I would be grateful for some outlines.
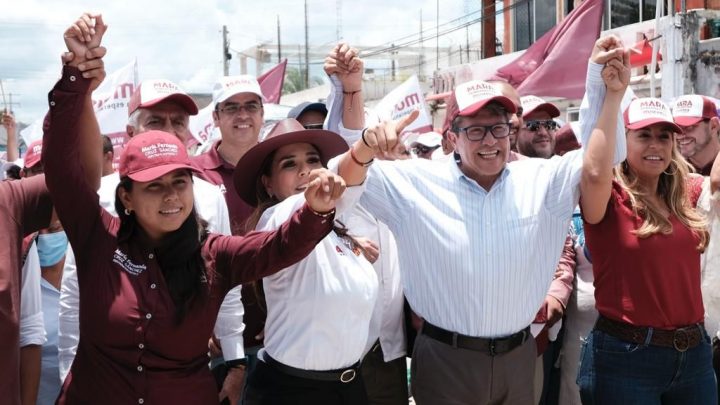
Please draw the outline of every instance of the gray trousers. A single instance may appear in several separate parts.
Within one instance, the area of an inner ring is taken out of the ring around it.
[[[417,337],[413,351],[411,369],[411,388],[413,397],[417,405],[532,405],[534,400],[534,378],[536,358],[536,345],[534,339],[530,338],[520,346],[509,352],[493,356],[481,352],[458,348],[440,342],[420,333]]]

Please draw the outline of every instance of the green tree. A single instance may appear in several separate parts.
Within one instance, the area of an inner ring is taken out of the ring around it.
[[[285,76],[283,87],[282,94],[289,94],[297,92],[306,89],[303,71],[299,68],[289,67],[286,69]],[[323,83],[322,79],[321,79],[316,76],[310,77],[310,87],[314,87]]]

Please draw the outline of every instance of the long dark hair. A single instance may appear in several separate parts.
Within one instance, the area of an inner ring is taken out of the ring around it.
[[[199,298],[203,300],[207,297],[207,290],[202,286],[207,285],[207,271],[201,253],[201,248],[207,237],[207,224],[197,213],[194,206],[191,213],[179,228],[166,236],[155,250],[156,256],[171,297],[176,308],[175,313],[175,323],[180,323],[192,308]],[[115,208],[121,222],[117,237],[119,242],[125,242],[134,237],[141,230],[134,213],[126,214],[125,207],[119,197],[119,189],[123,188],[126,192],[132,192],[134,181],[127,177],[122,177],[116,191]]]

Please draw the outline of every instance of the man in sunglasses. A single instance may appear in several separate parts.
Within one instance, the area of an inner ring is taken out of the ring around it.
[[[709,98],[698,95],[687,95],[679,98],[673,103],[672,110],[675,123],[683,129],[683,133],[676,135],[676,140],[679,151],[693,166],[699,173],[705,176],[709,176],[715,158],[720,151],[720,120],[714,103]]]
[[[542,99],[538,97],[530,95],[521,98],[521,104],[523,109],[522,122],[518,132],[517,145],[518,151],[522,154],[529,157],[549,158],[554,155],[555,140],[555,136],[558,126],[554,119],[560,115],[558,108]]]
[[[304,102],[299,104],[290,110],[287,116],[289,118],[294,118],[307,129],[323,129],[323,125],[328,111],[324,103],[318,102]]]

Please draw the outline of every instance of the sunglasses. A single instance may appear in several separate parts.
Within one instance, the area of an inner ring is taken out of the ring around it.
[[[549,131],[556,130],[558,126],[557,122],[553,120],[532,120],[525,122],[525,127],[529,130],[535,132],[539,130],[542,125],[545,129]]]
[[[423,155],[428,154],[434,151],[440,147],[439,145],[431,147],[430,146],[420,145],[415,145],[411,150],[414,154],[419,155]]]

